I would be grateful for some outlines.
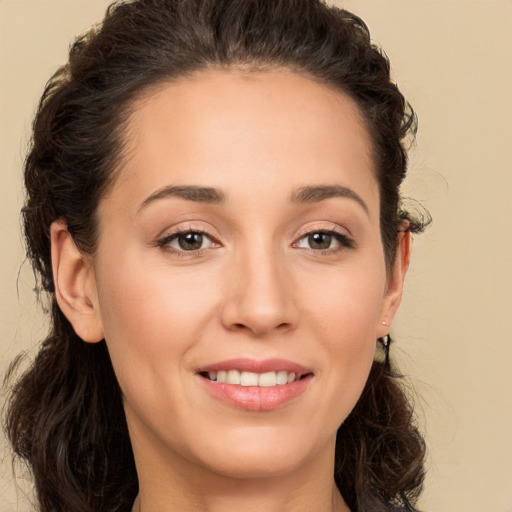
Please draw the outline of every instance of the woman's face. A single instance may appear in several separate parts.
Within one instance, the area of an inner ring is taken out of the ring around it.
[[[264,476],[288,473],[321,458],[332,460],[336,432],[359,398],[372,364],[377,337],[388,332],[382,322],[390,322],[398,305],[402,278],[401,269],[386,272],[379,222],[379,193],[371,158],[369,137],[353,101],[340,93],[288,71],[250,74],[236,71],[209,71],[165,85],[136,102],[128,127],[125,152],[116,182],[99,206],[99,245],[93,261],[95,293],[93,302],[123,394],[128,424],[138,463],[148,465],[180,461],[179,467],[199,468],[230,476]]]

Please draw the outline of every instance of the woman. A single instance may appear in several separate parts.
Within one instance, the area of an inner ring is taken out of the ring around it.
[[[198,510],[333,511],[411,511],[422,486],[424,447],[407,400],[389,361],[389,329],[398,307],[409,259],[411,231],[421,228],[400,207],[399,187],[406,173],[405,137],[415,129],[415,116],[390,78],[387,58],[371,44],[366,26],[356,16],[314,0],[239,1],[217,0],[141,0],[112,5],[102,25],[74,43],[68,64],[49,81],[34,123],[33,143],[24,169],[28,200],[23,211],[28,250],[42,288],[50,296],[52,328],[31,368],[14,387],[6,426],[15,450],[32,467],[40,510],[161,512]]]

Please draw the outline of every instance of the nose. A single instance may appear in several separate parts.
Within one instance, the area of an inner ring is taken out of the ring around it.
[[[278,332],[282,333],[296,328],[299,314],[294,296],[294,288],[291,273],[285,261],[270,250],[259,250],[261,251],[238,255],[234,265],[226,279],[228,290],[226,294],[221,313],[221,320],[225,328],[232,331],[244,331],[251,334],[251,336],[260,338]]]

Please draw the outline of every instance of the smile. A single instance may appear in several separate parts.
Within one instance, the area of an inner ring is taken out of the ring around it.
[[[232,359],[200,368],[197,373],[209,394],[227,405],[242,409],[253,411],[268,411],[281,407],[302,395],[308,387],[314,376],[312,371],[298,364],[288,361],[277,359],[258,361],[250,359]]]
[[[289,384],[301,378],[295,372],[279,371],[273,371],[262,373],[258,373],[246,371],[240,371],[236,369],[232,369],[227,371],[212,371],[203,373],[202,375],[212,381],[236,385],[245,386],[271,387],[281,385]]]

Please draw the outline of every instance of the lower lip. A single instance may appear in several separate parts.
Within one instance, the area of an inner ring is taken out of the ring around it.
[[[299,380],[291,383],[269,387],[249,386],[234,385],[210,380],[202,376],[198,376],[210,392],[218,399],[236,408],[254,411],[269,411],[281,407],[303,394],[312,379],[312,375],[307,375]]]

